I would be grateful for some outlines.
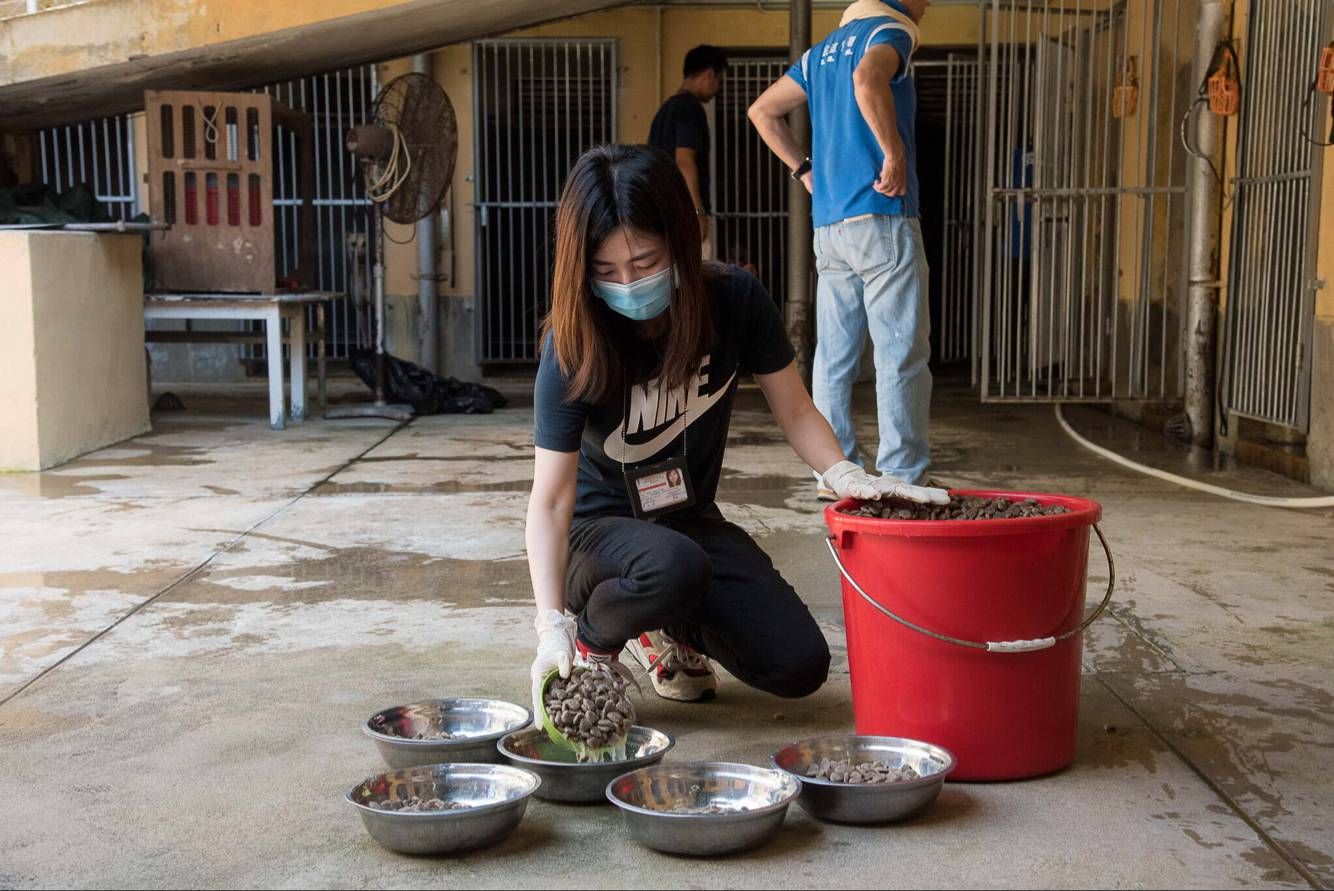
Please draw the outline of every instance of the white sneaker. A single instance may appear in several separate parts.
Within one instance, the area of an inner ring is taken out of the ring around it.
[[[626,649],[648,674],[657,693],[665,699],[683,702],[700,702],[715,699],[718,681],[708,658],[699,652],[659,631],[645,633],[627,643]]]

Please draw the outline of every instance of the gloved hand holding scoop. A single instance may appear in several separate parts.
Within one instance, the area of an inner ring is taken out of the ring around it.
[[[569,677],[576,657],[576,625],[574,620],[557,609],[539,610],[534,619],[534,628],[538,635],[537,653],[530,669],[531,690],[534,716],[540,722],[544,685],[552,671],[563,677]]]
[[[552,742],[574,752],[580,762],[622,760],[626,757],[625,748],[627,736],[635,720],[635,710],[628,695],[628,687],[632,681],[617,670],[619,663],[593,663],[587,666],[576,666],[567,678],[561,678],[559,671],[551,671],[544,680],[537,715]]]

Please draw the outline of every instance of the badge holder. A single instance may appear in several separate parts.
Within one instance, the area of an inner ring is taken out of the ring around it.
[[[634,515],[638,519],[650,519],[692,506],[696,500],[695,492],[688,469],[686,460],[683,456],[645,467],[624,467],[623,472]]]

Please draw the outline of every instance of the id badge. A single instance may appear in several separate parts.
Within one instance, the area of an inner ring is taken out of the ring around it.
[[[625,473],[627,488],[635,518],[645,519],[663,515],[688,507],[695,503],[695,493],[684,457],[678,457],[651,466],[626,468]]]

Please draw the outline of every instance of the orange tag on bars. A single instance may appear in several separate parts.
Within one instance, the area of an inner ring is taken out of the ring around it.
[[[1240,97],[1240,87],[1237,58],[1233,47],[1230,42],[1223,41],[1216,46],[1206,83],[1207,100],[1210,111],[1221,116],[1231,116],[1238,112]]]
[[[1207,92],[1209,108],[1215,114],[1222,116],[1230,116],[1236,114],[1239,104],[1240,92],[1238,82],[1227,74],[1225,70],[1219,70],[1209,76]]]
[[[1134,115],[1137,106],[1138,92],[1138,81],[1136,73],[1136,58],[1132,55],[1127,61],[1126,69],[1122,74],[1121,82],[1113,89],[1112,109],[1113,117],[1119,119]]]
[[[1334,93],[1334,41],[1322,50],[1319,62],[1316,81],[1316,89],[1325,93]]]

